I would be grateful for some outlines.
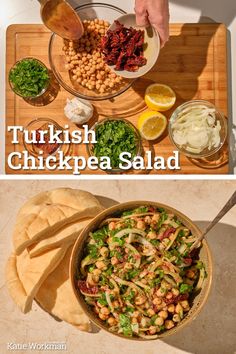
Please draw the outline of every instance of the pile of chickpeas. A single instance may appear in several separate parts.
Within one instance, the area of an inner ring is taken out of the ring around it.
[[[101,94],[112,91],[118,86],[122,84],[122,78],[118,76],[113,72],[111,70],[103,60],[103,55],[101,52],[101,38],[104,36],[110,25],[107,21],[95,19],[96,20],[83,20],[84,34],[78,42],[69,41],[64,44],[63,50],[66,56],[66,63],[65,68],[71,72],[72,78],[74,81],[86,88]]]

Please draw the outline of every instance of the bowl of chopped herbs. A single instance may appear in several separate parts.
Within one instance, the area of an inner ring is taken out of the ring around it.
[[[95,124],[91,129],[95,131],[96,139],[96,143],[94,143],[90,140],[89,144],[87,144],[87,151],[90,156],[94,156],[98,158],[99,162],[101,162],[104,157],[108,159],[110,165],[109,168],[105,168],[106,172],[111,173],[118,173],[125,172],[125,170],[120,168],[120,164],[125,165],[125,160],[132,161],[135,156],[140,156],[142,152],[141,138],[139,133],[135,126],[126,119],[112,118],[105,118],[105,119]],[[102,168],[100,163],[100,168]]]
[[[33,58],[25,58],[16,62],[9,72],[9,83],[14,93],[23,98],[37,98],[45,93],[49,85],[50,81],[49,72],[46,66],[40,60]]]

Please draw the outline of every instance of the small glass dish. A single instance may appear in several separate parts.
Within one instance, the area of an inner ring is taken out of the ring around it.
[[[60,37],[55,34],[52,34],[49,44],[49,60],[51,68],[60,85],[67,91],[73,95],[83,99],[99,101],[111,99],[123,93],[129,89],[136,79],[123,79],[122,83],[109,91],[110,92],[100,93],[94,90],[90,90],[83,86],[73,79],[72,75],[65,67],[66,63],[66,56],[63,51],[65,41]],[[107,21],[112,24],[113,22],[122,15],[126,14],[126,12],[119,8],[110,4],[96,3],[92,3],[79,6],[75,10],[79,15],[82,21],[85,20],[91,20],[98,19]]]
[[[169,136],[172,143],[179,151],[188,157],[196,159],[206,158],[215,154],[221,149],[225,142],[227,137],[227,124],[226,119],[223,114],[219,111],[217,109],[213,104],[207,101],[203,100],[193,100],[185,103],[178,107],[173,113],[170,119],[168,128],[169,132]],[[194,108],[199,105],[203,105],[211,109],[215,109],[216,122],[219,121],[221,127],[220,134],[220,143],[218,147],[213,147],[209,150],[207,146],[203,151],[198,153],[194,153],[189,151],[184,147],[177,144],[174,139],[172,125],[176,120],[179,114],[185,110],[189,108]]]
[[[40,60],[33,57],[26,57],[16,62],[12,68],[10,69],[8,77],[9,84],[13,92],[20,97],[21,97],[26,100],[35,100],[43,96],[48,89],[50,84],[50,76],[49,71],[45,64],[41,61]],[[27,60],[33,60],[37,62],[38,62],[39,65],[45,69],[46,69],[49,78],[46,84],[39,94],[31,96],[27,96],[23,95],[18,91],[15,88],[13,83],[11,82],[10,77],[11,72],[16,68],[18,64]]]
[[[58,151],[63,151],[64,155],[68,154],[70,148],[70,144],[61,143],[49,144],[43,144],[27,143],[25,140],[24,133],[23,136],[23,144],[26,151],[31,155],[37,158],[40,154],[44,159],[48,157],[49,156],[55,156]],[[32,131],[42,130],[45,131],[47,130],[49,125],[52,125],[54,130],[59,130],[63,132],[63,131],[66,129],[61,127],[58,123],[51,119],[47,118],[37,118],[33,120],[23,129],[28,131],[29,138],[31,138],[31,135]],[[62,133],[60,137],[63,142],[63,133]],[[45,149],[46,145],[50,148],[47,150]],[[44,153],[39,153],[42,151]]]
[[[128,125],[133,131],[135,135],[136,139],[136,156],[141,156],[143,151],[142,146],[142,142],[141,137],[138,130],[137,129],[132,123],[125,119],[113,118],[106,118],[94,124],[90,130],[96,130],[97,127],[104,124],[109,121],[121,121]],[[114,167],[114,168],[107,170],[103,170],[106,172],[112,174],[124,173],[129,171],[133,169],[132,168],[128,170],[122,169],[118,167]],[[89,144],[86,144],[87,154],[88,152],[89,157],[94,156],[93,149],[94,144],[90,141]],[[91,134],[90,137],[88,138],[91,138]],[[134,160],[129,160],[132,161]]]

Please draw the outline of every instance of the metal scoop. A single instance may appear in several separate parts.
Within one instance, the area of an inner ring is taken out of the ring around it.
[[[75,41],[81,38],[84,32],[83,25],[78,15],[70,5],[64,0],[38,0],[41,5],[41,17],[43,22],[47,28],[61,37],[70,40]]]

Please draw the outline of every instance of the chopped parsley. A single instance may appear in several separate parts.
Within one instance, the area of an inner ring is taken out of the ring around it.
[[[193,286],[183,283],[180,285],[180,290],[179,288],[180,294],[185,294],[191,292],[193,288]]]
[[[95,129],[97,143],[93,147],[93,153],[98,159],[105,156],[110,158],[112,168],[118,168],[120,163],[120,153],[127,152],[131,154],[131,160],[135,157],[137,153],[137,139],[135,131],[132,126],[128,124],[122,120],[108,120],[100,124],[99,123]]]
[[[36,59],[27,58],[22,60],[15,65],[11,70],[9,75],[9,79],[14,89],[14,91],[24,97],[35,97],[39,95],[42,91],[42,90],[46,88],[49,82],[49,76],[47,68]]]
[[[113,242],[118,244],[119,246],[123,246],[125,244],[125,240],[121,238],[117,237],[113,237],[112,240]]]
[[[127,336],[132,336],[132,330],[130,318],[126,315],[124,314],[120,314],[119,316],[119,320],[120,328],[121,328],[124,335]]]

